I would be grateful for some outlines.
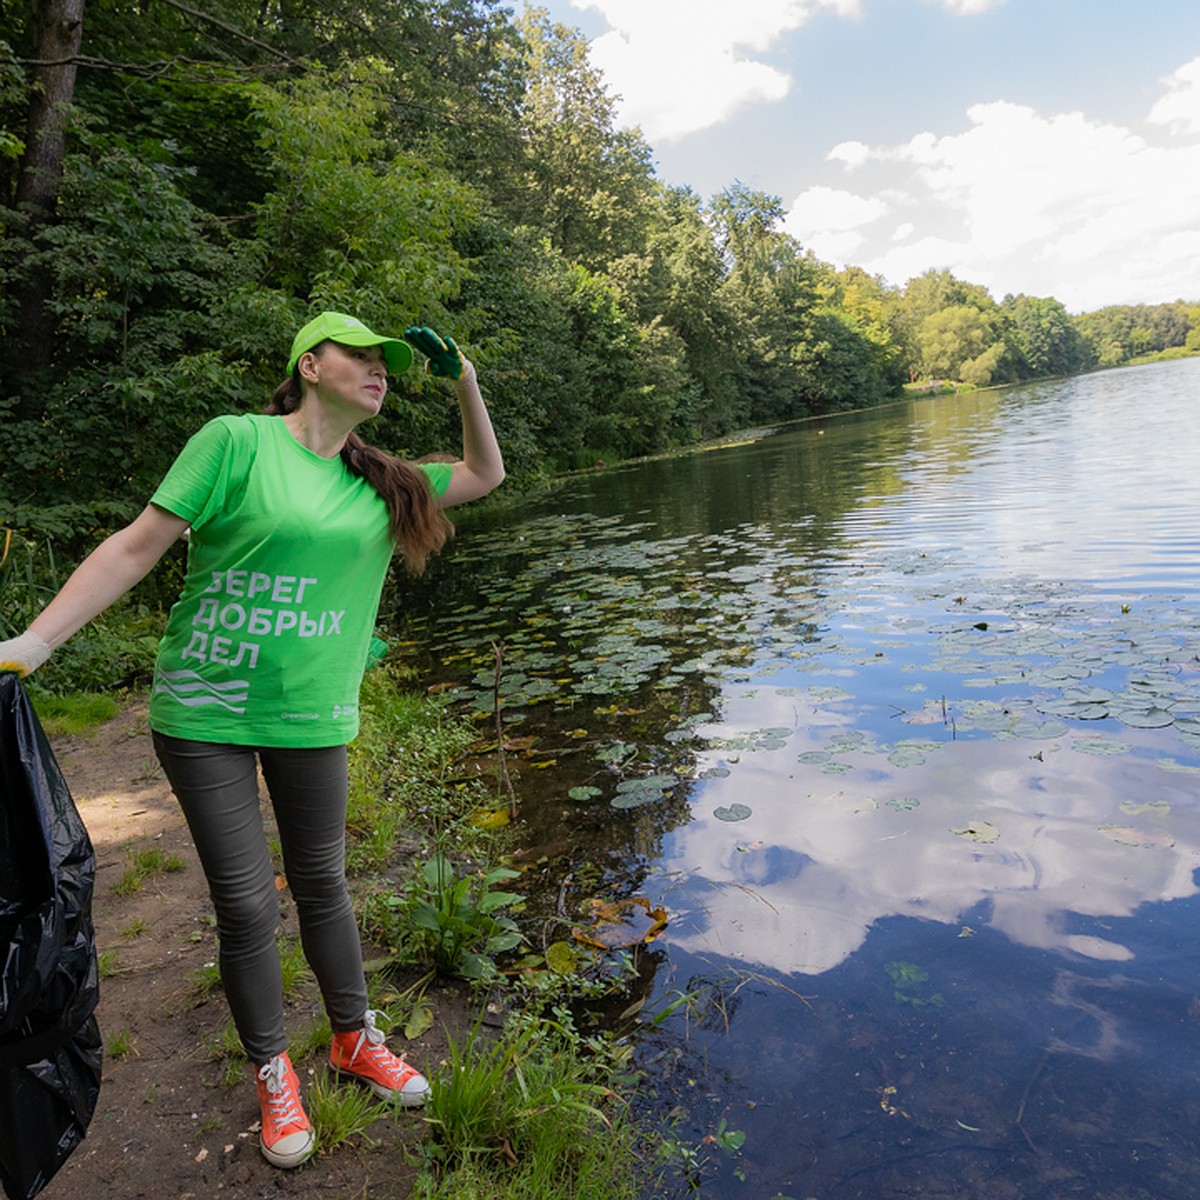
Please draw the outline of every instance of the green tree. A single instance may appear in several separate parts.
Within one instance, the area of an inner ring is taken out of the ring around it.
[[[587,62],[587,43],[580,32],[551,22],[543,9],[527,8],[519,23],[526,42],[527,89],[520,110],[526,142],[522,176],[514,193],[498,198],[515,221],[543,231],[566,257],[596,271],[604,271],[614,259],[642,250],[645,235],[643,217],[653,192],[650,151],[639,132],[615,130],[615,102],[607,93],[601,76]]]
[[[917,337],[922,375],[927,378],[956,380],[961,379],[964,364],[978,360],[995,340],[995,326],[988,314],[971,304],[954,304],[928,314],[921,322]],[[986,379],[979,378],[988,360],[982,360],[974,368],[975,382],[990,382],[991,375]]]
[[[945,318],[927,327],[926,322],[937,314],[952,308],[971,308],[982,314],[992,314],[998,306],[984,287],[957,279],[949,270],[931,269],[909,280],[903,288],[894,328],[895,339],[902,347],[902,356],[912,378],[957,377],[946,370],[950,363],[958,364],[978,356],[992,334],[957,353],[952,347],[952,332],[944,346],[930,355],[931,347],[940,340],[945,340],[948,325],[966,320],[963,316]],[[977,320],[972,323],[981,328],[984,323]]]
[[[1186,349],[1193,353],[1200,352],[1200,306],[1193,306],[1187,309],[1188,328],[1184,343]]]
[[[796,241],[776,228],[782,214],[781,199],[735,183],[714,198],[709,208],[719,248],[727,268],[721,294],[736,326],[733,344],[739,363],[738,385],[750,420],[777,420],[799,417],[809,412],[795,360],[796,349],[806,336],[808,319],[816,304],[820,269],[815,259],[805,254]]]
[[[866,334],[846,311],[823,306],[813,313],[804,340],[796,345],[793,355],[809,410],[814,413],[828,413],[874,406],[896,394],[896,384],[888,368],[889,349]]]
[[[851,266],[835,272],[827,271],[821,290],[829,304],[842,312],[849,320],[852,326],[868,343],[867,349],[878,383],[868,391],[883,398],[898,395],[910,372],[910,355],[907,343],[901,293],[878,276],[871,276],[861,268]]]
[[[1073,373],[1081,369],[1087,360],[1087,352],[1082,338],[1063,305],[1052,298],[1039,298],[1020,295],[1006,298],[1002,306],[1009,317],[1009,339],[1019,364],[1018,373],[1023,377],[1059,376]]]
[[[657,376],[659,390],[668,386],[674,396],[671,434],[674,441],[685,441],[714,436],[732,429],[740,417],[736,366],[729,352],[736,325],[722,289],[726,272],[700,199],[688,188],[659,188],[652,204],[647,207],[645,252],[626,256],[610,265],[609,273],[644,330],[647,370]]]

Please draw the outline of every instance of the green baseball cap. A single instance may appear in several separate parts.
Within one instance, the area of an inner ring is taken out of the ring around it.
[[[406,371],[412,361],[412,350],[404,340],[377,335],[355,317],[339,312],[325,311],[303,326],[295,336],[287,366],[287,375],[292,375],[301,356],[325,340],[331,340],[340,344],[358,347],[377,345],[381,347],[389,373],[398,375]]]

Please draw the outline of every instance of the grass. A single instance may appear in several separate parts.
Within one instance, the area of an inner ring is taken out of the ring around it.
[[[586,1196],[601,1200],[634,1200],[645,1193],[653,1152],[645,1150],[643,1134],[612,1086],[627,1071],[627,1050],[608,1052],[578,1034],[561,1004],[553,1021],[528,1015],[516,1017],[498,1037],[479,1024],[463,1041],[451,1040],[449,1065],[431,1074],[431,1094],[423,1115],[430,1129],[421,1149],[427,1163],[413,1193],[415,1200],[565,1200]],[[386,666],[367,672],[362,695],[362,731],[351,747],[350,868],[361,876],[394,863],[400,853],[430,861],[439,852],[459,862],[496,862],[508,833],[482,831],[469,817],[493,798],[490,784],[477,777],[464,784],[457,765],[475,742],[473,727],[451,718],[440,702],[403,691],[404,677]],[[415,910],[405,896],[372,888],[369,877],[355,887],[361,923],[403,959],[420,947],[420,930],[403,928]],[[428,1016],[419,987],[416,995],[395,997],[390,1017],[402,1027]],[[418,893],[422,877],[419,867],[409,867],[408,886]],[[356,1128],[350,1114],[331,1122],[331,1129]],[[577,998],[579,979],[560,980],[562,989]]]
[[[282,975],[284,996],[295,997],[303,994],[312,979],[312,972],[304,956],[303,949],[298,938],[285,937],[277,939]],[[191,971],[190,993],[194,1002],[201,1002],[221,986],[219,963],[215,960]]]
[[[295,1061],[299,1061],[311,1055],[327,1056],[332,1035],[328,1018],[321,1015],[309,1025],[298,1038],[293,1037],[288,1053]]]
[[[306,1090],[305,1104],[316,1135],[318,1153],[328,1153],[339,1145],[365,1133],[370,1126],[393,1111],[392,1106],[385,1101],[376,1098],[370,1090],[353,1083],[345,1085],[337,1084],[331,1074],[327,1072],[317,1074]]]
[[[286,997],[293,997],[299,995],[313,977],[302,948],[299,938],[279,938],[278,942],[283,982],[283,992]]]
[[[201,1003],[221,986],[220,970],[216,961],[212,961],[199,968],[194,969],[190,974],[189,993],[194,1004]]]
[[[92,730],[112,718],[117,710],[117,702],[111,696],[92,693],[70,693],[62,695],[51,695],[43,693],[32,693],[31,697],[39,720],[48,736],[78,735]]]
[[[129,1030],[125,1029],[109,1034],[105,1041],[105,1056],[111,1061],[119,1061],[129,1056],[133,1051],[134,1042],[133,1037]]]
[[[421,1200],[523,1200],[527,1197],[601,1197],[605,1200],[636,1200],[647,1181],[634,1165],[642,1160],[641,1134],[616,1094],[607,1086],[604,1067],[583,1051],[582,1041],[570,1027],[554,1022],[517,1018],[494,1040],[477,1025],[464,1043],[451,1042],[448,1070],[434,1076],[424,1114],[432,1129],[425,1151],[429,1164],[412,1193]]]
[[[223,1068],[220,1080],[222,1086],[228,1089],[239,1086],[246,1077],[248,1060],[235,1026],[230,1021],[222,1029],[220,1033],[208,1046],[210,1058],[223,1064]]]
[[[222,1064],[221,1084],[228,1089],[237,1086],[246,1078],[248,1058],[236,1028],[230,1020],[208,1046],[209,1059]],[[323,1055],[327,1052],[331,1037],[328,1018],[320,1017],[309,1025],[300,1038],[293,1038],[289,1048],[289,1056],[297,1063],[312,1055]]]
[[[122,878],[113,888],[115,893],[121,895],[130,895],[142,890],[147,879],[166,873],[172,873],[184,870],[186,864],[178,854],[167,854],[158,846],[137,850],[126,850],[130,864]]]

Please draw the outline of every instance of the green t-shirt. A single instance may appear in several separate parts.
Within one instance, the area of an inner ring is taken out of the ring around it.
[[[150,705],[150,725],[161,734],[201,741],[281,747],[319,747],[347,743],[358,732],[358,695],[385,575],[393,553],[386,504],[366,480],[352,474],[339,457],[324,459],[300,445],[279,416],[218,417],[201,428],[185,446],[150,501],[191,523],[186,578],[160,646]],[[445,493],[453,469],[448,463],[421,464],[436,496]]]

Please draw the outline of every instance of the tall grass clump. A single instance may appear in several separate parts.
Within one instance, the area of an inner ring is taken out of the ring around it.
[[[424,1115],[431,1128],[425,1147],[428,1164],[412,1194],[419,1200],[526,1200],[530,1197],[594,1197],[598,1200],[636,1200],[646,1182],[636,1165],[645,1158],[638,1133],[621,1100],[606,1084],[607,1070],[591,1060],[574,1030],[550,1021],[515,1019],[495,1038],[477,1024],[463,1043],[451,1040],[448,1067],[433,1076]]]

